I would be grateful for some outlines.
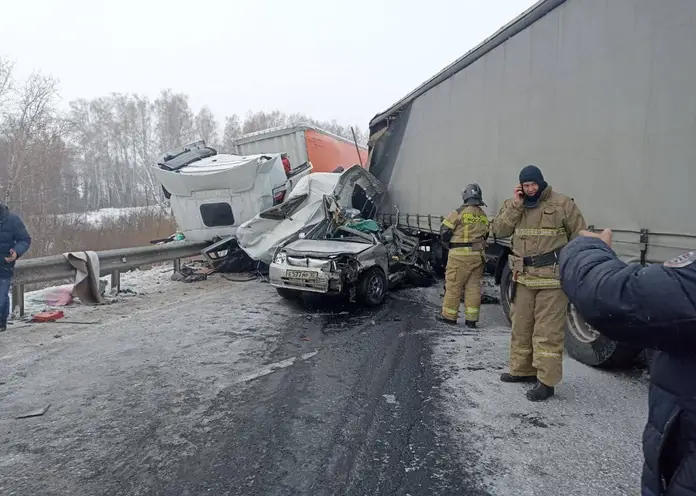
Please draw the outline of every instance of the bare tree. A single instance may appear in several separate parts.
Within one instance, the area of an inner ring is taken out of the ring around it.
[[[195,139],[194,122],[194,117],[189,105],[187,95],[175,93],[168,89],[161,92],[160,97],[154,101],[154,110],[156,117],[156,127],[160,148],[163,152],[174,148]]]
[[[208,146],[217,147],[219,146],[218,141],[218,124],[212,111],[206,106],[203,106],[195,118],[195,131],[198,137],[204,140]]]
[[[4,161],[5,165],[3,186],[4,190],[4,198],[6,202],[13,201],[17,204],[21,204],[26,198],[26,193],[29,183],[33,182],[37,175],[47,172],[32,166],[33,153],[37,153],[33,146],[44,144],[47,136],[55,137],[56,128],[54,128],[55,109],[54,105],[57,95],[57,82],[53,79],[34,72],[16,93],[17,99],[9,105],[10,111],[3,121],[2,134],[6,144]]]
[[[339,124],[336,120],[328,121],[322,121],[314,119],[302,113],[295,113],[287,115],[276,110],[270,113],[259,112],[248,114],[244,124],[244,129],[252,129],[256,131],[276,126],[287,125],[308,124],[319,128],[352,141],[353,137],[351,126]],[[364,132],[357,126],[353,126],[359,144],[365,146],[369,138],[369,133]]]
[[[13,80],[12,76],[14,64],[1,58],[0,59],[0,114],[2,114],[8,95],[13,89]]]
[[[249,112],[245,118],[242,128],[244,134],[263,130],[288,124],[288,116],[278,110],[274,110],[274,111],[267,113],[263,111],[255,112]]]
[[[239,117],[235,114],[226,118],[223,136],[223,141],[222,150],[227,153],[232,153],[234,140],[236,140],[242,133],[242,129]]]

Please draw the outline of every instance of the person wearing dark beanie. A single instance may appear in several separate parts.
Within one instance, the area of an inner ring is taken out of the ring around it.
[[[519,175],[519,183],[522,185],[526,183],[535,183],[538,185],[538,189],[535,194],[530,196],[525,194],[523,201],[525,206],[529,208],[535,206],[538,202],[541,195],[548,185],[545,181],[542,173],[540,169],[533,165],[528,165],[522,169]]]
[[[513,198],[506,200],[492,224],[493,235],[498,238],[512,237],[512,251],[507,260],[512,273],[510,301],[512,321],[509,371],[501,375],[500,380],[507,383],[531,382],[536,384],[526,393],[529,401],[544,401],[554,395],[556,385],[562,380],[562,363],[564,343],[564,329],[568,300],[560,285],[558,258],[561,249],[587,227],[581,212],[572,199],[554,191],[546,181],[540,169],[534,165],[528,165],[522,169],[519,175],[519,183],[514,189]]]

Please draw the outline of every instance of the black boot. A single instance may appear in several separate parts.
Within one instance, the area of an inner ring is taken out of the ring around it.
[[[500,381],[508,383],[529,383],[537,381],[536,376],[516,376],[509,373],[503,373],[500,377]]]
[[[477,325],[478,324],[474,321],[466,320],[465,323],[465,324],[468,328],[475,329]]]
[[[538,381],[536,385],[530,390],[526,394],[528,400],[535,402],[539,402],[544,401],[553,396],[555,391],[553,387],[548,386],[539,381]]]

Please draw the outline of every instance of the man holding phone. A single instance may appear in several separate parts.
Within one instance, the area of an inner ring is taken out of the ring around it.
[[[564,329],[568,300],[561,288],[558,259],[561,249],[587,227],[584,218],[572,199],[554,191],[545,181],[542,173],[536,166],[530,165],[523,168],[519,176],[519,184],[515,187],[513,198],[505,201],[492,225],[493,235],[498,238],[512,237],[512,252],[509,256],[508,263],[512,272],[511,301],[512,327],[510,351],[510,371],[501,375],[501,381],[510,383],[527,382],[536,384],[527,394],[529,401],[543,401],[554,395],[554,389],[562,377],[562,362],[564,342]]]
[[[9,293],[13,277],[16,260],[27,252],[31,244],[31,238],[23,222],[20,217],[10,211],[6,205],[0,203],[0,324],[0,332],[5,331],[7,327],[7,321],[10,311]]]

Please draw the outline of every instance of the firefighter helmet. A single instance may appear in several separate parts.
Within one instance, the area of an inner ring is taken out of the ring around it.
[[[486,206],[482,199],[482,191],[480,187],[477,183],[473,183],[466,186],[462,193],[462,197],[464,205],[481,205]]]

